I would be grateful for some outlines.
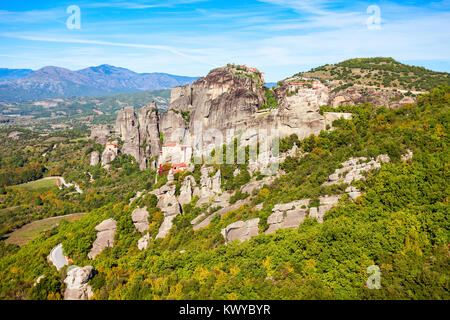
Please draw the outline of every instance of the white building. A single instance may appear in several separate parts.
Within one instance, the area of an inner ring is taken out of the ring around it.
[[[192,146],[182,145],[178,143],[168,143],[163,145],[159,160],[159,165],[166,164],[178,165],[181,164],[189,164],[193,155],[193,150]]]

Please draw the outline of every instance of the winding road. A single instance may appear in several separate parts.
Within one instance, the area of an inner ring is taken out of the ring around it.
[[[66,257],[65,257],[63,253],[63,249],[62,244],[59,244],[59,245],[52,249],[49,256],[50,261],[54,264],[57,269],[58,271],[66,265],[68,265],[68,261]]]

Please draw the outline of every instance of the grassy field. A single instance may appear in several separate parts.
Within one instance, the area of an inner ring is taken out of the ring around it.
[[[5,241],[8,244],[15,244],[20,246],[24,245],[38,236],[43,232],[50,230],[58,224],[61,220],[65,220],[69,222],[79,220],[85,213],[77,213],[75,214],[50,218],[38,221],[33,222],[22,227],[11,233]]]
[[[52,188],[57,186],[57,179],[55,178],[53,179],[43,179],[30,182],[19,185],[14,186],[14,187],[23,189],[31,191],[46,191]]]

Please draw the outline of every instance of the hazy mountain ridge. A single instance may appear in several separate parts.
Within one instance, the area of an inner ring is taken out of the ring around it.
[[[198,78],[172,75],[161,73],[148,73],[140,74],[127,69],[106,65],[103,65],[95,67],[91,67],[77,71],[73,71],[63,68],[55,67],[51,66],[42,68],[19,79],[4,82],[0,84],[0,101],[7,102],[15,102],[39,100],[49,98],[57,98],[79,96],[98,96],[111,94],[135,92],[154,90],[161,90],[171,88],[193,82]]]
[[[0,82],[12,81],[17,79],[22,78],[34,72],[33,70],[29,69],[16,69],[0,68]]]

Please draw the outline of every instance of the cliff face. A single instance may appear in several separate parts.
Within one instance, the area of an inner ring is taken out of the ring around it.
[[[137,116],[133,107],[126,107],[121,110],[118,115],[115,128],[115,131],[120,137],[124,143],[120,152],[133,156],[139,164],[140,168],[143,170],[147,168],[147,161],[153,157],[158,156],[161,148],[159,129],[159,116],[156,104],[153,103],[139,110],[138,115]]]
[[[353,103],[366,102],[364,95],[353,93],[349,90],[333,93],[328,87],[292,89],[287,83],[276,90],[275,94],[279,102],[277,109],[259,110],[265,103],[264,77],[257,71],[229,66],[212,70],[209,74],[190,85],[174,88],[171,94],[171,101],[167,112],[160,114],[155,103],[143,108],[136,114],[133,107],[126,107],[119,112],[115,129],[124,142],[122,153],[132,155],[139,163],[141,169],[146,169],[151,158],[159,156],[163,143],[174,142],[193,146],[194,151],[206,150],[206,146],[213,144],[219,146],[232,140],[237,133],[242,133],[242,143],[247,144],[261,129],[269,135],[274,131],[278,132],[280,139],[295,133],[301,139],[313,134],[318,134],[335,120],[342,116],[347,119],[351,118],[350,114],[332,113],[318,114],[321,105],[340,104],[349,101]],[[215,139],[218,135],[223,139]]]

